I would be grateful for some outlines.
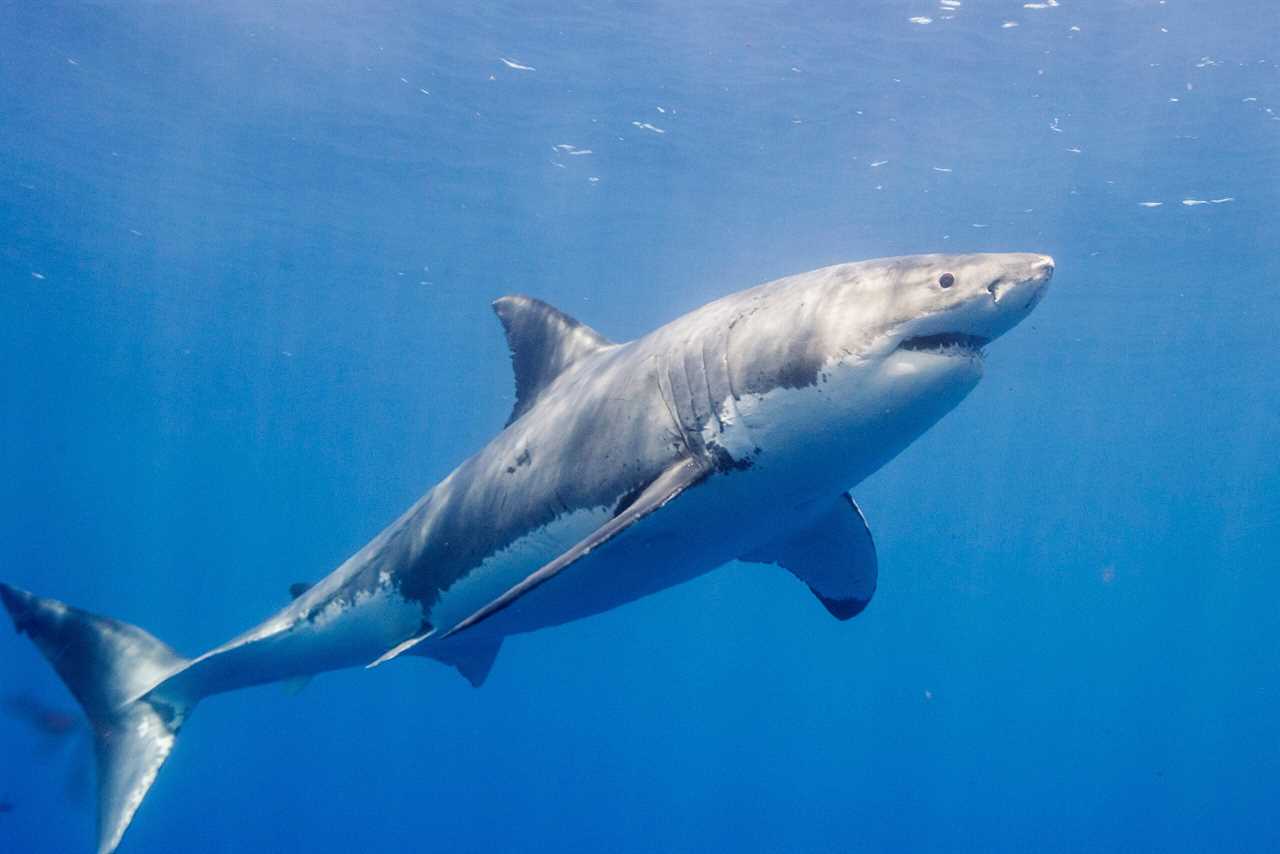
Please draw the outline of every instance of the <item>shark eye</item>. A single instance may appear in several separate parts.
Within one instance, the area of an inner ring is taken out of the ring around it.
[[[941,275],[938,281],[939,285],[943,288],[950,288],[955,283],[955,279],[954,275],[948,272]]]

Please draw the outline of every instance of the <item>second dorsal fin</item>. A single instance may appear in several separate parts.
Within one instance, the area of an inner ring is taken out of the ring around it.
[[[612,343],[594,330],[542,301],[521,295],[509,295],[496,300],[493,307],[504,327],[511,355],[516,381],[516,402],[507,424],[512,423],[528,410],[541,392],[566,368],[575,361]]]

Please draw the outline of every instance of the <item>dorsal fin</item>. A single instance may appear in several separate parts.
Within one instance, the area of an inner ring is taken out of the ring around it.
[[[542,301],[521,295],[509,295],[494,301],[493,308],[505,329],[516,379],[516,402],[508,423],[512,423],[528,410],[541,392],[573,362],[612,343],[594,330]]]

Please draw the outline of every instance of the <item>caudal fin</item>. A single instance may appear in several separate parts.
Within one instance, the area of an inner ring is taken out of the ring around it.
[[[19,633],[27,633],[53,666],[86,713],[94,733],[98,773],[98,854],[114,852],[131,820],[172,749],[178,729],[191,709],[146,697],[153,687],[188,664],[187,660],[143,630],[126,623],[82,611],[55,600],[39,598],[30,593],[0,583],[0,596]]]

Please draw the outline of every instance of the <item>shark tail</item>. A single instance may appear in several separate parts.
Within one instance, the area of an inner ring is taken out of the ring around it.
[[[19,633],[27,634],[58,673],[88,717],[94,735],[98,777],[98,854],[113,852],[172,749],[180,727],[195,701],[161,699],[150,693],[160,683],[187,666],[188,660],[142,629],[126,623],[93,614],[0,583],[0,596]]]

